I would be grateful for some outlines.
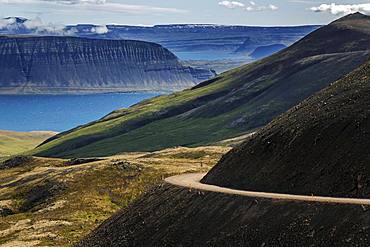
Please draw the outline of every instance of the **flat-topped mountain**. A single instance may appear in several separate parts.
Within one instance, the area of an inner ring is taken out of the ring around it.
[[[90,156],[114,154],[124,151],[155,150],[173,146],[195,146],[213,143],[222,140],[240,135],[265,125],[274,118],[308,97],[336,81],[370,59],[370,34],[368,30],[370,26],[370,17],[358,14],[345,17],[319,29],[288,48],[262,60],[222,74],[185,91],[148,100],[127,109],[117,110],[100,120],[61,134],[50,140],[35,150],[35,154],[47,156]]]
[[[0,93],[81,93],[104,92],[151,91],[173,91],[196,85],[199,82],[215,75],[212,71],[182,65],[176,56],[166,49],[157,44],[139,41],[121,40],[104,40],[56,36],[0,36]]]
[[[332,196],[370,196],[370,148],[370,61],[366,64],[324,90],[306,100],[276,119],[259,131],[255,135],[223,157],[219,163],[213,168],[203,180],[204,183],[246,190],[298,194],[308,194]]]
[[[238,56],[245,59],[245,53],[249,53],[259,46],[280,43],[284,44],[288,46],[313,31],[320,27],[316,25],[270,27],[200,24],[177,24],[146,26],[136,26],[113,24],[102,26],[90,24],[80,24],[63,26],[44,23],[39,19],[33,20],[17,17],[9,17],[5,19],[0,19],[0,34],[26,34],[49,35],[72,35],[80,37],[96,38],[101,39],[125,39],[146,41],[161,44],[179,57],[184,60],[215,60],[234,59]],[[242,45],[252,38],[256,42],[250,46]],[[237,54],[233,52],[239,50],[245,52]]]
[[[249,56],[255,59],[260,59],[268,56],[269,55],[273,54],[285,48],[286,48],[286,46],[282,44],[271,44],[273,45],[261,46],[257,47],[253,52],[249,54]]]

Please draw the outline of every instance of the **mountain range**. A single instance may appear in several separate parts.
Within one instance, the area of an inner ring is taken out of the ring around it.
[[[215,72],[205,69],[201,69],[183,65],[175,55],[160,45],[142,41],[89,39],[85,38],[61,36],[0,36],[0,94],[16,94],[45,93],[49,94],[72,93],[130,92],[135,91],[175,91],[196,85],[199,82],[214,76]]]
[[[45,24],[40,20],[31,20],[20,17],[9,17],[0,22],[0,34],[36,35],[70,35],[98,39],[125,39],[146,41],[161,44],[175,54],[182,60],[202,60],[247,59],[247,55],[257,47],[262,46],[276,44],[283,44],[287,46],[320,27],[316,25],[287,27],[265,27],[243,26],[234,26],[203,24],[175,24],[171,25],[137,26],[121,25],[115,24],[104,26],[100,26],[89,24],[80,24],[64,26],[57,26],[50,24]]]
[[[291,46],[267,58],[227,72],[187,90],[145,101],[130,108],[117,110],[99,120],[60,134],[50,139],[37,148],[33,153],[41,156],[68,157],[104,156],[127,151],[139,151],[156,150],[173,146],[197,146],[216,142],[250,132],[266,124],[280,114],[349,73],[370,58],[370,17],[357,13],[342,18],[313,32]]]

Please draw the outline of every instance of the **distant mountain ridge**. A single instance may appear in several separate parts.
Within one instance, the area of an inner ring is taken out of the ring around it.
[[[162,45],[170,50],[183,60],[213,60],[232,59],[237,56],[246,59],[243,53],[237,54],[233,53],[247,40],[253,38],[256,42],[255,46],[248,48],[247,53],[253,51],[257,46],[279,43],[289,45],[316,29],[320,26],[315,25],[288,27],[266,27],[215,25],[211,24],[177,24],[146,26],[136,26],[113,24],[105,26],[101,26],[90,24],[80,24],[64,26],[55,26],[51,24],[44,24],[38,20],[40,26],[35,25],[33,20],[28,20],[24,18],[8,18],[8,23],[2,23],[0,19],[0,34],[9,34],[66,35],[71,35],[81,37],[104,39],[122,39],[139,40],[157,43]]]
[[[103,40],[58,36],[0,36],[0,93],[84,93],[107,92],[154,91],[174,91],[186,88],[215,75],[211,70],[198,69],[182,65],[177,57],[168,50],[157,44],[142,41],[118,40]]]

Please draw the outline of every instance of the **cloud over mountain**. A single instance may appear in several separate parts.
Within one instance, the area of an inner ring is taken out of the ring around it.
[[[65,26],[64,25],[60,25],[53,23],[46,23],[41,20],[41,18],[37,17],[33,19],[28,19],[12,17],[9,17],[4,19],[0,19],[0,29],[4,30],[8,30],[10,34],[17,30],[23,29],[28,30],[29,33],[41,34],[39,33],[56,35],[71,34],[65,30]]]
[[[106,25],[102,25],[104,26],[96,26],[92,28],[91,27],[91,32],[93,33],[100,34],[104,34],[109,32],[109,30]]]
[[[322,4],[318,6],[310,8],[312,11],[317,12],[328,12],[334,15],[345,15],[357,12],[361,12],[366,14],[370,12],[370,3],[360,4],[340,4],[333,3],[329,4]]]

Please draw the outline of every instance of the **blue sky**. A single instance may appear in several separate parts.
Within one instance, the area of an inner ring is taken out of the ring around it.
[[[370,3],[354,1],[331,1],[327,2],[318,0],[237,0],[233,1],[213,0],[0,0],[0,15],[4,17],[9,16],[20,16],[30,18],[40,17],[45,22],[61,24],[89,23],[100,24],[117,23],[122,24],[145,25],[176,23],[203,23],[226,24],[257,25],[265,25],[269,26],[282,25],[317,24],[325,24],[345,14],[359,10],[365,13],[370,13]]]

